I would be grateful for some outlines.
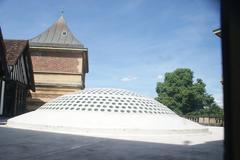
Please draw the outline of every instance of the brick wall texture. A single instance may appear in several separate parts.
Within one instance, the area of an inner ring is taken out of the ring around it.
[[[52,52],[36,51],[35,52],[31,52],[32,61],[33,65],[33,71],[36,72],[45,72],[64,73],[71,73],[78,74],[82,73],[82,69],[81,71],[78,66],[83,64],[79,64],[82,57],[82,54],[80,53]]]

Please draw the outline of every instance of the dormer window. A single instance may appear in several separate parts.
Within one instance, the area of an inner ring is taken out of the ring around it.
[[[65,31],[63,31],[62,34],[62,36],[67,36],[67,32]]]

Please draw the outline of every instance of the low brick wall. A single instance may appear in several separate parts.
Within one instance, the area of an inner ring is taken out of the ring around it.
[[[200,124],[214,126],[224,126],[224,122],[223,118],[215,117],[184,117],[192,121],[196,122]]]

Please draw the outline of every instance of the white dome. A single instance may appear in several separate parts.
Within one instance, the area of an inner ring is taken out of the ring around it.
[[[87,89],[89,90],[84,90],[77,93],[62,96],[49,103],[46,104],[39,108],[39,110],[47,111],[50,110],[68,110],[82,112],[109,112],[111,115],[111,112],[126,114],[132,114],[130,113],[139,114],[175,114],[175,113],[160,103],[154,100],[137,94],[129,91],[117,89]]]
[[[180,117],[164,105],[151,98],[146,97],[130,91],[119,89],[95,88],[97,89],[88,89],[75,93],[64,95],[57,98],[51,102],[45,104],[35,111],[18,116],[9,120],[8,125],[17,127],[37,129],[37,128],[46,129],[54,128],[55,129],[89,133],[90,132],[98,133],[119,134],[127,133],[128,134],[157,134],[173,132],[198,132],[207,131],[206,128],[198,124]]]

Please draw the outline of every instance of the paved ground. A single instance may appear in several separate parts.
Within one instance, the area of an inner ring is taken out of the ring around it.
[[[151,159],[163,160],[223,160],[223,141],[221,140],[213,141],[195,145],[180,145],[134,141],[109,139],[103,138],[97,138],[84,136],[64,134],[53,133],[7,128],[0,124],[0,160],[72,160],[146,160],[153,160]]]

